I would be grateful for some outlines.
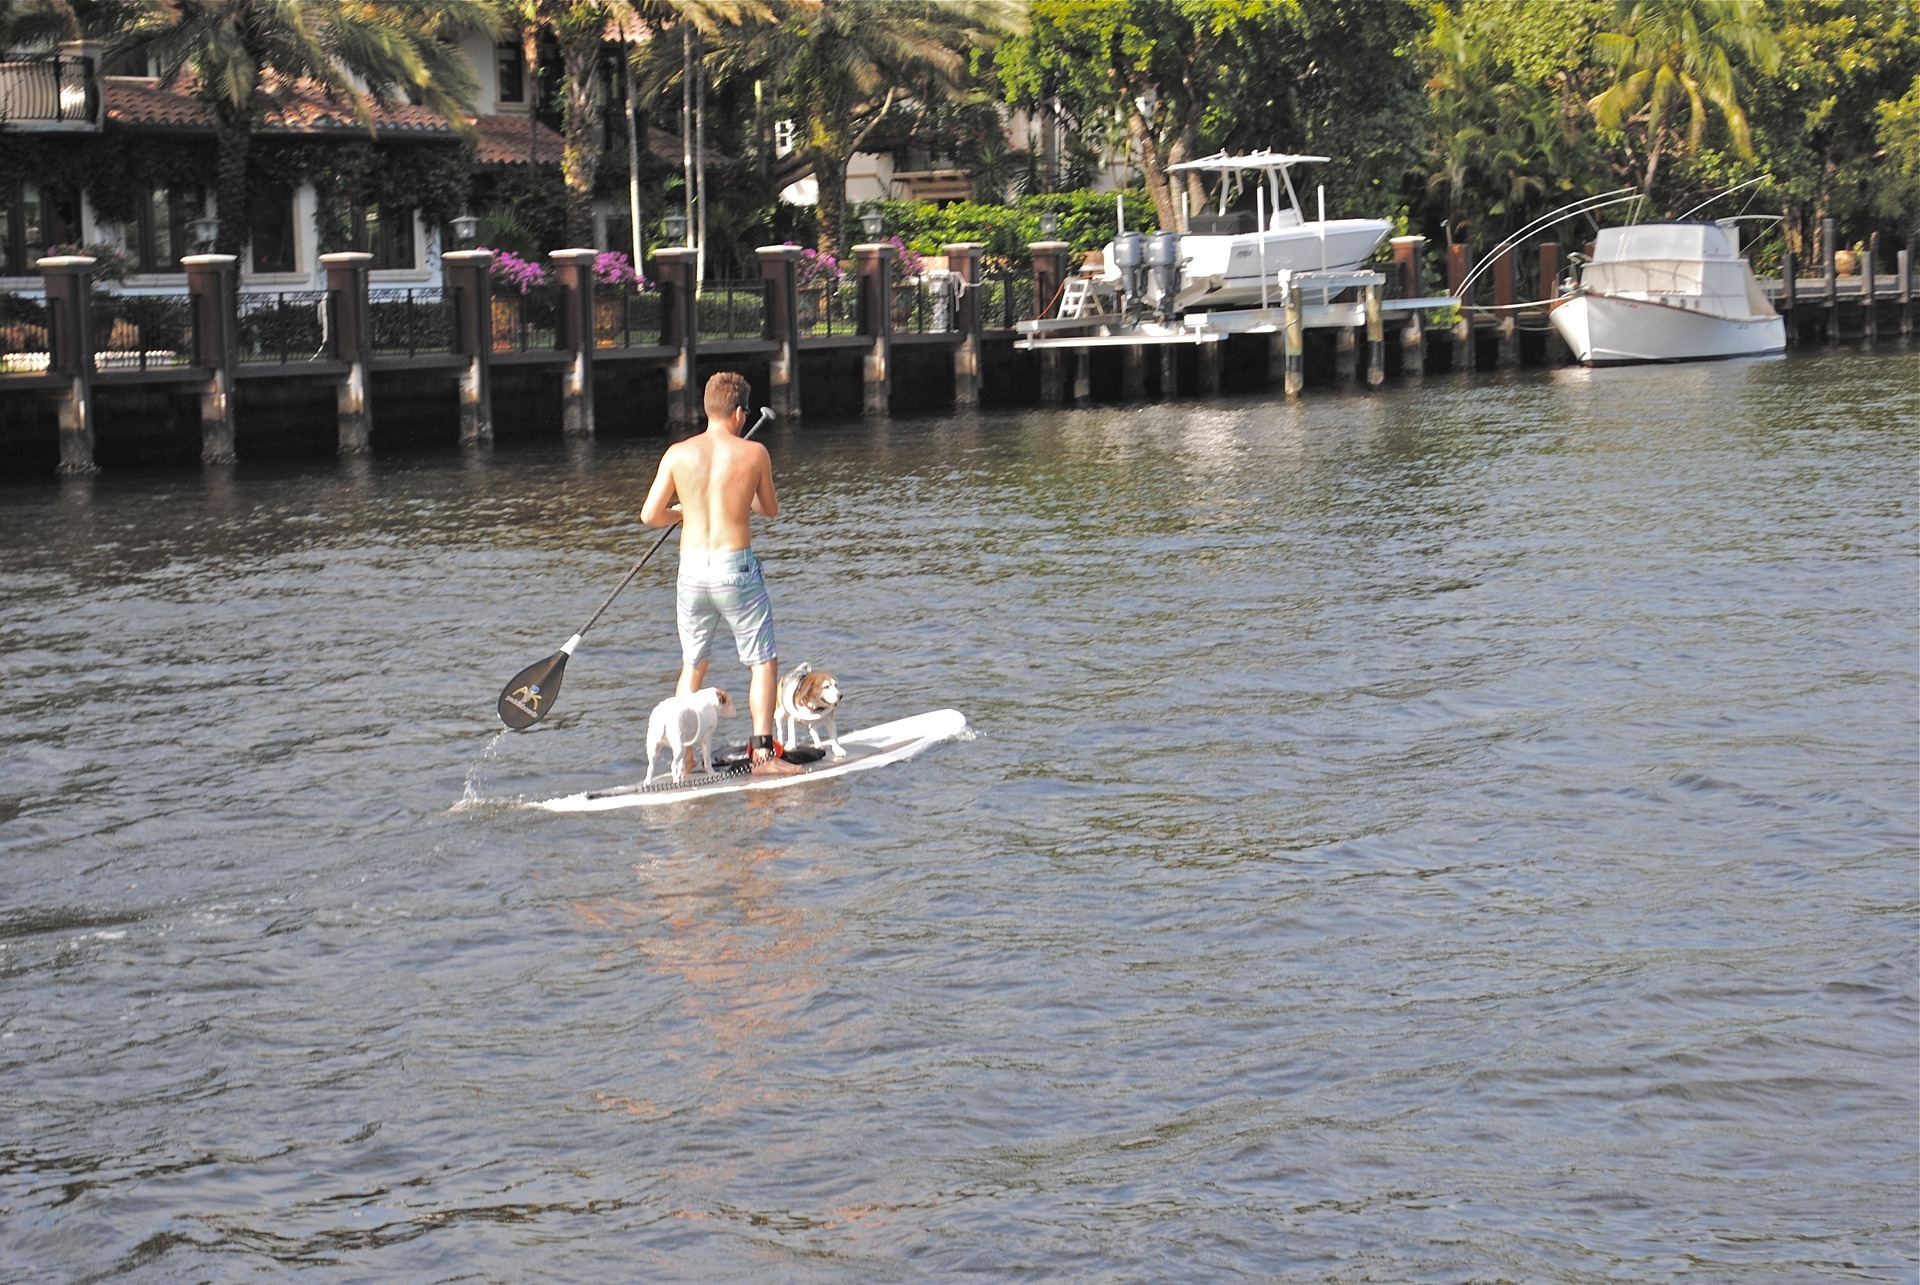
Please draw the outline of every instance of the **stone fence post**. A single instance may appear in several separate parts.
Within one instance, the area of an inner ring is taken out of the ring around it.
[[[215,464],[233,463],[235,456],[235,429],[232,402],[232,383],[237,362],[237,257],[226,253],[185,256],[180,261],[186,271],[192,320],[195,364],[208,371],[208,380],[201,390],[202,463]]]
[[[91,391],[94,361],[91,309],[91,271],[96,259],[86,256],[55,256],[37,260],[43,281],[49,316],[49,373],[65,380],[58,407],[60,454],[59,473],[82,474],[96,471]]]
[[[369,293],[370,253],[342,252],[319,256],[327,275],[328,307],[333,327],[335,357],[349,366],[336,394],[340,454],[351,455],[369,452],[371,422],[370,399],[371,319]]]
[[[893,265],[899,248],[891,243],[866,243],[853,246],[859,281],[858,333],[870,341],[863,365],[863,415],[870,417],[886,416],[890,409],[890,368]]]
[[[981,365],[981,349],[984,325],[980,294],[983,243],[964,242],[945,245],[943,250],[960,291],[955,311],[954,325],[962,339],[953,356],[955,406],[972,407],[979,404],[982,384]]]
[[[492,440],[491,386],[492,324],[491,267],[495,256],[488,250],[449,251],[442,255],[444,279],[454,308],[454,351],[468,360],[459,380],[460,410],[459,440],[463,446],[484,444]]]
[[[1041,320],[1057,317],[1065,280],[1069,271],[1068,261],[1071,248],[1068,242],[1048,240],[1030,243],[1034,297],[1034,319]],[[1062,370],[1063,361],[1060,349],[1042,348],[1040,352],[1040,397],[1043,402],[1059,402],[1067,397]]]
[[[584,247],[552,251],[550,255],[561,292],[559,335],[560,347],[573,357],[563,382],[563,436],[590,437],[596,429],[592,382],[592,360],[596,344],[593,293],[593,265],[598,252]]]
[[[799,337],[797,265],[802,256],[801,247],[789,245],[759,246],[756,251],[766,291],[767,334],[777,347],[769,362],[769,405],[782,420],[797,420],[801,414],[798,350]]]
[[[663,344],[678,349],[667,371],[668,428],[675,431],[693,431],[703,426],[705,420],[702,391],[697,384],[698,341],[697,286],[697,251],[687,247],[669,247],[655,251],[654,273],[663,297]]]

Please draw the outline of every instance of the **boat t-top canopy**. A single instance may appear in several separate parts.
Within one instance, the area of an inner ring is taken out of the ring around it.
[[[1300,163],[1328,163],[1331,158],[1322,156],[1277,153],[1266,150],[1241,155],[1231,155],[1223,151],[1195,160],[1176,163],[1166,167],[1168,171],[1211,171],[1222,172],[1244,170],[1274,170]]]
[[[1219,214],[1225,215],[1231,191],[1238,191],[1241,181],[1237,175],[1250,171],[1264,174],[1271,194],[1271,205],[1275,215],[1279,214],[1282,184],[1294,217],[1301,221],[1305,218],[1291,180],[1289,166],[1301,163],[1326,163],[1331,157],[1279,153],[1263,150],[1234,156],[1224,151],[1191,161],[1180,162],[1167,166],[1168,171],[1197,171],[1214,172],[1222,175],[1218,188]]]

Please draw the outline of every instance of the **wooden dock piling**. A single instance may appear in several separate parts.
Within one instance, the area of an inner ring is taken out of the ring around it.
[[[1423,263],[1423,250],[1426,238],[1418,235],[1391,238],[1391,245],[1397,280],[1396,298],[1417,299],[1424,294]],[[1414,378],[1423,377],[1425,372],[1425,321],[1419,309],[1406,312],[1399,336],[1402,375]]]
[[[1863,295],[1862,336],[1865,341],[1871,343],[1878,338],[1875,263],[1876,258],[1873,247],[1869,245],[1861,257],[1861,270]]]
[[[1786,343],[1789,348],[1797,347],[1799,342],[1797,319],[1797,266],[1793,250],[1789,247],[1783,249],[1781,268],[1782,291],[1779,306],[1785,318]]]
[[[1473,267],[1473,253],[1468,245],[1456,243],[1447,246],[1446,281],[1448,294],[1460,299],[1461,312],[1452,329],[1451,365],[1454,372],[1469,372],[1475,368],[1474,335],[1472,323],[1465,309],[1472,301],[1462,294],[1462,288]]]
[[[1285,396],[1290,399],[1298,398],[1304,390],[1304,331],[1303,306],[1300,290],[1289,283],[1285,290]]]
[[[1830,216],[1822,220],[1821,247],[1825,292],[1825,313],[1827,332],[1826,338],[1830,347],[1838,344],[1840,331],[1839,318],[1836,220]]]
[[[1900,313],[1899,330],[1903,337],[1911,336],[1913,328],[1913,295],[1912,252],[1909,248],[1897,251],[1896,260],[1897,290],[1900,297]]]

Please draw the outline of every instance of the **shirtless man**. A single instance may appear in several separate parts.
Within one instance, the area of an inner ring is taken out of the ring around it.
[[[677,692],[688,696],[702,687],[715,634],[723,619],[732,632],[740,661],[750,667],[749,701],[753,728],[752,772],[765,775],[795,774],[804,770],[775,754],[772,735],[777,697],[777,661],[770,605],[760,563],[750,549],[750,516],[777,517],[778,509],[769,456],[763,445],[742,438],[747,423],[749,383],[736,372],[718,372],[707,382],[704,395],[706,432],[671,445],[666,451],[640,515],[648,526],[682,525],[676,603],[683,662]]]

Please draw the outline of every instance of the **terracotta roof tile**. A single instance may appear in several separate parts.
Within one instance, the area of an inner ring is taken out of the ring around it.
[[[187,88],[163,87],[153,80],[113,77],[105,79],[106,121],[111,129],[211,132],[215,125],[211,113]],[[273,104],[256,135],[342,135],[367,133],[348,103],[332,100],[308,81],[272,89]],[[456,138],[456,130],[428,108],[406,104],[387,106],[372,105],[370,113],[379,137]]]
[[[477,163],[484,165],[527,164],[531,155],[532,163],[539,165],[559,165],[564,144],[559,134],[547,126],[524,115],[484,115],[473,119],[477,145]]]

